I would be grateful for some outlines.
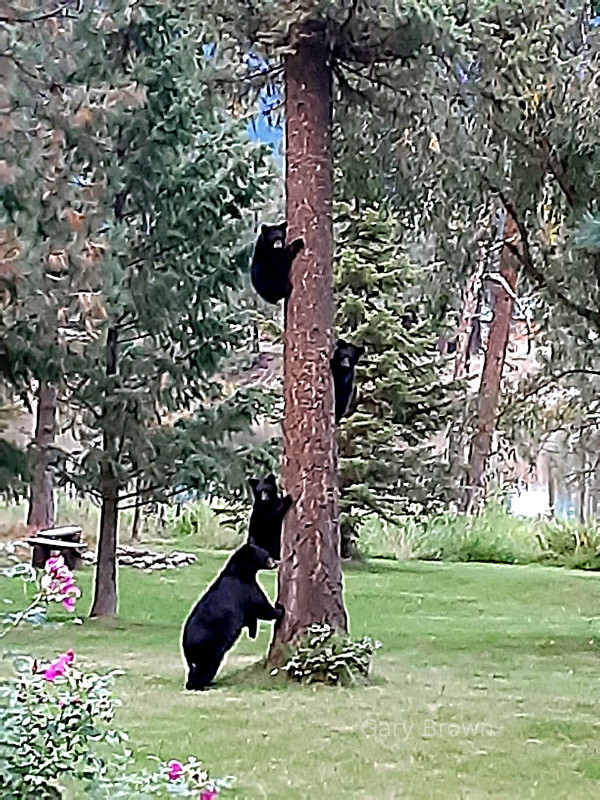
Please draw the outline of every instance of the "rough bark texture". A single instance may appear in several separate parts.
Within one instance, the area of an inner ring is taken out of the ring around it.
[[[495,295],[494,315],[490,328],[478,399],[478,413],[469,456],[468,483],[462,501],[462,510],[471,513],[478,511],[485,498],[485,473],[487,461],[490,455],[500,395],[501,381],[510,329],[513,304],[513,299],[502,286],[498,286]],[[518,258],[505,244],[500,255],[499,271],[514,293],[518,277]],[[514,245],[518,243],[518,233],[514,220],[507,214],[504,226],[504,241]]]
[[[50,460],[50,451],[55,442],[57,398],[56,391],[51,385],[44,381],[40,381],[38,392],[38,399],[36,425],[34,443],[34,461],[27,522],[28,526],[36,530],[53,528],[55,521],[55,511],[53,489],[53,475],[49,464]]]
[[[345,630],[347,622],[343,603],[338,514],[337,456],[334,417],[333,386],[329,362],[334,348],[333,242],[332,207],[332,90],[331,69],[324,27],[312,23],[292,32],[295,51],[286,57],[285,70],[286,92],[286,184],[289,237],[303,235],[305,248],[294,262],[291,275],[293,289],[287,305],[284,353],[284,435],[283,484],[295,501],[285,520],[282,541],[282,559],[279,571],[279,600],[287,612],[276,629],[270,652],[271,663],[279,663],[287,643],[296,639],[311,623],[326,623]]]
[[[118,522],[118,503],[119,485],[113,467],[117,457],[118,447],[118,438],[115,434],[116,424],[108,410],[108,401],[105,413],[103,440],[104,460],[101,468],[100,485],[100,492],[102,499],[94,587],[94,599],[90,613],[91,617],[116,615],[117,605],[116,566],[116,553]],[[110,327],[107,337],[107,362],[106,373],[108,377],[115,376],[118,370],[118,330]]]

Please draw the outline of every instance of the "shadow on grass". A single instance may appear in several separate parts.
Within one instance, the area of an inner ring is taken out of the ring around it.
[[[266,691],[300,691],[313,690],[317,688],[324,690],[351,689],[361,689],[376,686],[381,687],[387,685],[388,681],[380,675],[373,676],[367,684],[359,681],[354,685],[346,686],[333,686],[328,684],[317,682],[309,684],[302,684],[290,679],[280,671],[272,675],[266,664],[266,659],[261,659],[246,666],[234,669],[215,680],[214,688],[234,688],[239,691],[251,690]]]
[[[263,658],[246,666],[235,668],[218,677],[215,682],[215,688],[234,688],[238,690],[256,690],[267,691],[287,689],[294,686],[282,672],[272,675],[266,664],[266,659]]]

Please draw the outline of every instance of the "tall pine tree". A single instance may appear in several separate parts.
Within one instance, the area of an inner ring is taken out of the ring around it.
[[[365,353],[357,367],[358,406],[354,414],[342,420],[338,433],[340,461],[340,518],[343,557],[351,556],[365,515],[375,513],[392,522],[401,513],[433,508],[447,499],[453,480],[434,439],[451,419],[454,395],[448,362],[435,348],[438,333],[426,298],[422,293],[422,268],[416,268],[402,250],[398,220],[383,204],[356,208],[344,204],[338,212],[336,230],[336,260],[337,328],[340,337],[364,346]]]

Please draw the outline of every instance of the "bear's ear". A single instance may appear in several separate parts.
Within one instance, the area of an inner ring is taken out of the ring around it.
[[[276,487],[277,483],[274,474],[271,473],[264,478],[264,482],[269,483]]]
[[[284,232],[288,231],[287,230],[288,224],[286,220],[278,225],[278,228]]]
[[[345,340],[340,338],[340,339],[337,340],[336,349],[337,349],[349,346],[348,345],[348,344]]]
[[[262,224],[261,227],[261,233],[264,234],[267,232],[269,226],[265,224]]]
[[[259,483],[259,480],[255,478],[251,478],[247,481],[253,491],[255,493]]]

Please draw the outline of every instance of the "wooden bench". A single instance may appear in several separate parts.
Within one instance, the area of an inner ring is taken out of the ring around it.
[[[29,538],[27,542],[32,548],[32,566],[43,569],[50,557],[54,554],[58,554],[62,556],[67,567],[72,570],[79,568],[82,562],[82,555],[86,548],[85,544],[81,543],[82,528],[78,526],[67,526],[45,530],[41,530],[34,536]]]

